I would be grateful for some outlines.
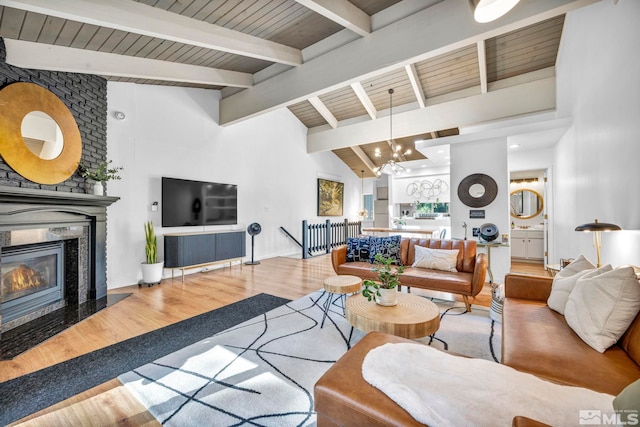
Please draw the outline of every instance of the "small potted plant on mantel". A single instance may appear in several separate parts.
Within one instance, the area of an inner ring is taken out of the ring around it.
[[[146,239],[145,249],[146,261],[141,263],[142,277],[142,282],[150,286],[151,286],[162,281],[163,269],[164,262],[158,260],[157,245],[157,236],[155,235],[153,223],[149,220],[145,225],[145,241]]]
[[[379,305],[388,306],[395,306],[397,303],[397,288],[400,284],[399,278],[405,267],[401,265],[396,265],[392,268],[393,259],[385,257],[378,253],[374,259],[375,266],[371,269],[379,275],[376,281],[368,279],[363,282],[363,286],[362,295],[370,301],[375,300]]]
[[[112,162],[111,160],[107,162],[100,162],[97,169],[95,171],[91,171],[88,167],[82,164],[78,164],[78,171],[81,176],[86,179],[90,179],[94,181],[93,190],[93,195],[104,195],[104,183],[110,180],[120,180],[121,178],[118,173],[123,170],[123,167],[108,167]]]

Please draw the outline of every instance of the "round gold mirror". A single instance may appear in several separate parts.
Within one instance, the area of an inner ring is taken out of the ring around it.
[[[518,189],[520,190],[515,190],[510,193],[511,216],[520,219],[530,219],[540,214],[543,210],[544,204],[542,195],[534,190],[526,189]]]
[[[22,176],[32,181],[43,184],[57,184],[71,177],[76,170],[81,157],[82,145],[80,133],[72,113],[56,95],[44,88],[35,84],[19,82],[8,85],[0,91],[0,105],[2,109],[0,116],[0,154],[7,164]]]

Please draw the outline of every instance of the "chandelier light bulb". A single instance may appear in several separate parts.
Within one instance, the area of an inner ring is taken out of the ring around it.
[[[405,153],[405,155],[410,155],[412,152],[411,148],[410,150],[409,148]]]

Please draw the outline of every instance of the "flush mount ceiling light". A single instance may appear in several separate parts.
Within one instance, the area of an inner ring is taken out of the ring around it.
[[[470,4],[472,9],[475,21],[482,23],[487,23],[496,20],[511,10],[520,0],[470,0]]]
[[[392,121],[393,114],[392,113],[392,96],[394,92],[394,89],[389,89],[388,92],[390,96],[390,107],[389,112],[390,128],[390,136],[388,141],[391,155],[389,159],[385,161],[382,165],[373,169],[376,176],[381,176],[382,173],[396,175],[400,175],[409,173],[411,169],[408,169],[399,164],[396,159],[397,159],[403,156],[411,154],[411,149],[408,149],[401,153],[402,147],[394,142],[393,138]],[[380,148],[376,148],[374,152],[375,157],[383,157]]]

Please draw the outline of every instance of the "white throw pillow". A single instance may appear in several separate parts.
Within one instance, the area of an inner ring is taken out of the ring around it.
[[[426,268],[431,269],[454,272],[457,272],[456,266],[459,250],[432,249],[416,245],[415,246],[415,259],[412,267]]]
[[[578,279],[588,272],[594,270],[595,266],[582,255],[581,255],[570,264],[558,272],[554,278],[551,291],[547,301],[549,308],[561,314],[564,314],[567,300]]]
[[[578,280],[568,299],[565,309],[565,318],[568,324],[584,342],[596,350],[602,353],[620,339],[640,310],[640,283],[636,278],[633,267],[620,267],[611,271],[591,277],[584,277]]]

